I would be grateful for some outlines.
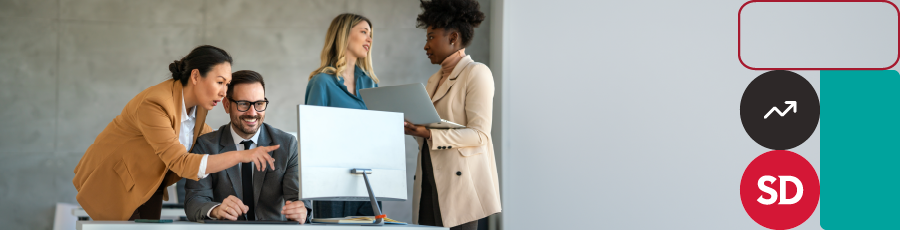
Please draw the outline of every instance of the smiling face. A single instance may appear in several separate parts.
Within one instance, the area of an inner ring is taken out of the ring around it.
[[[239,84],[234,86],[231,98],[225,105],[225,111],[229,114],[233,130],[239,135],[243,137],[250,137],[258,131],[265,118],[265,111],[258,113],[256,105],[251,106],[244,112],[239,111],[237,101],[243,101],[256,102],[266,100],[264,87],[259,82],[254,82],[252,83]]]
[[[457,51],[458,43],[458,34],[451,31],[448,31],[443,28],[438,28],[428,27],[426,30],[426,43],[424,47],[427,56],[430,60],[432,64],[439,64],[450,55]]]
[[[196,101],[198,106],[202,107],[207,110],[211,110],[225,97],[227,90],[227,86],[230,82],[232,77],[231,64],[226,62],[213,66],[206,76],[200,76],[198,69],[193,69],[191,76],[190,84],[193,84]]]
[[[367,57],[372,44],[371,28],[368,22],[362,21],[350,29],[350,33],[348,39],[347,56],[351,58],[363,58]]]

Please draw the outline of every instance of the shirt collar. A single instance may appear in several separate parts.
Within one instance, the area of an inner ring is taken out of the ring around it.
[[[192,107],[192,111],[190,115],[187,114],[187,110],[185,106],[184,96],[182,91],[182,111],[181,120],[182,122],[190,120],[194,120],[196,115],[196,108],[197,106]]]
[[[355,75],[358,75],[367,76],[367,73],[358,66],[355,65],[354,69]]]
[[[229,123],[229,129],[231,133],[233,140],[237,146],[238,144],[247,139],[244,139],[236,133],[234,129],[233,124]],[[262,125],[257,131],[250,139],[253,143],[259,145],[258,141],[260,133],[261,129],[262,131]]]
[[[354,65],[354,74],[355,79],[360,79],[361,76],[365,76],[368,77],[367,73],[358,66],[356,65]],[[343,84],[344,82],[344,78],[343,76],[338,78],[337,77],[338,83]],[[357,85],[359,84],[357,81]]]

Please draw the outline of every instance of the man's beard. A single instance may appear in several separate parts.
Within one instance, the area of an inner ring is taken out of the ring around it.
[[[254,134],[258,131],[261,126],[262,122],[262,116],[258,115],[254,116],[243,115],[238,117],[237,121],[232,120],[232,127],[247,135]],[[254,130],[254,127],[247,127],[242,120],[246,118],[249,119],[255,118],[257,119],[256,123],[257,123]]]

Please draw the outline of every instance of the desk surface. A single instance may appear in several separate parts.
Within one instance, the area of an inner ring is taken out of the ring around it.
[[[164,217],[171,217],[169,218],[162,218],[165,219],[178,219],[178,217],[182,216],[186,216],[183,208],[162,208],[161,211],[161,216]],[[74,216],[85,217],[89,217],[87,213],[85,212],[83,208],[72,209],[72,213]]]
[[[294,229],[301,228],[307,230],[354,230],[358,229],[387,230],[432,230],[449,229],[439,227],[415,225],[397,225],[371,226],[345,225],[331,225],[315,224],[293,225],[267,225],[263,224],[259,225],[235,224],[206,224],[184,221],[176,221],[172,223],[136,223],[132,221],[77,221],[76,230],[116,230],[120,229],[147,230],[165,229],[168,230],[202,230],[206,229],[225,230],[245,230],[249,228],[256,229]]]

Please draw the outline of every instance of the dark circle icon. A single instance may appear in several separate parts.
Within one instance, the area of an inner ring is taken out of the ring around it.
[[[811,136],[818,124],[820,113],[820,105],[818,96],[812,85],[803,77],[791,71],[776,70],[764,73],[752,81],[745,90],[741,100],[740,113],[743,126],[748,135],[757,143],[764,147],[775,150],[785,150],[793,148],[803,143]]]

